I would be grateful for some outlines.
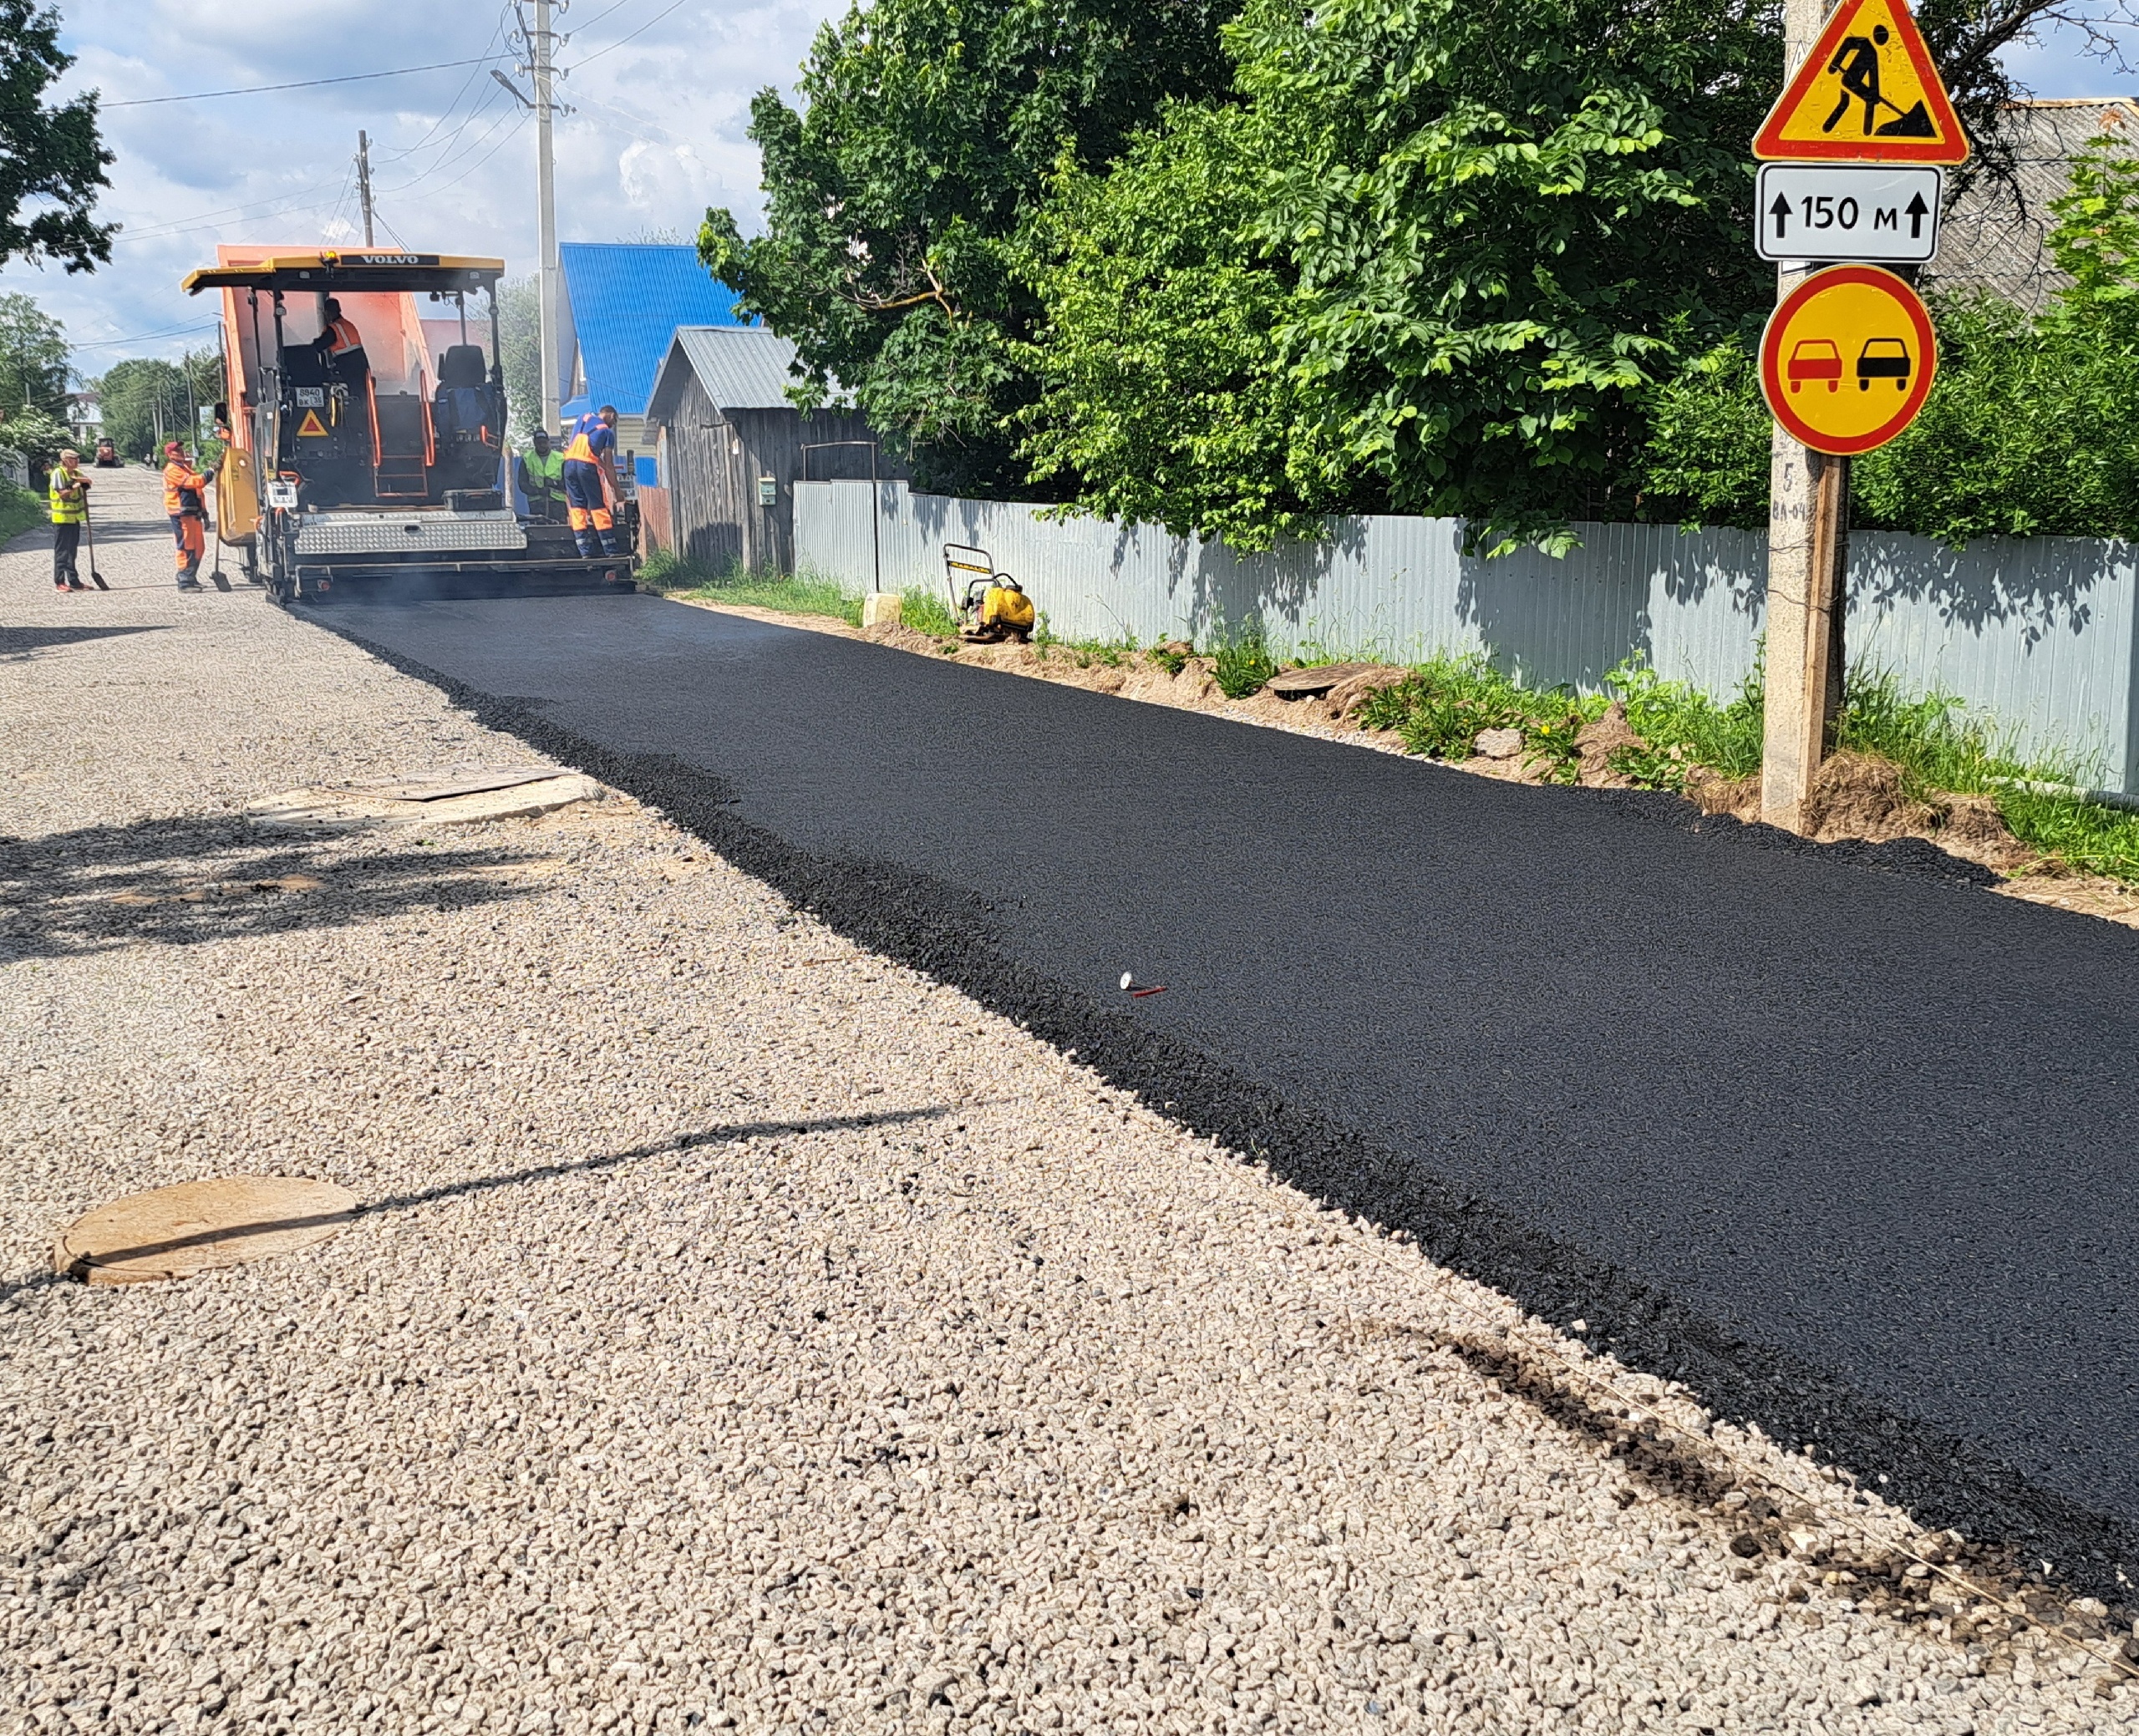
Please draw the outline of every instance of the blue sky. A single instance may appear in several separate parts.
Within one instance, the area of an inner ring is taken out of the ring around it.
[[[216,241],[347,242],[359,240],[352,164],[359,127],[371,134],[381,244],[504,256],[516,274],[528,268],[535,247],[533,128],[484,65],[216,101],[155,103],[142,99],[488,57],[510,75],[511,8],[495,0],[63,0],[64,38],[79,60],[64,88],[103,91],[106,137],[119,155],[101,213],[124,224],[111,265],[86,277],[14,263],[0,271],[0,289],[27,291],[64,322],[85,374],[130,354],[170,354],[206,342],[213,309],[177,290],[185,272],[211,258]],[[558,28],[572,33],[558,61],[572,70],[559,93],[578,110],[561,123],[557,143],[559,231],[565,240],[611,241],[668,230],[690,236],[709,203],[730,205],[750,227],[760,206],[757,155],[745,136],[749,97],[765,84],[790,88],[821,20],[845,8],[831,0],[572,0]],[[2139,83],[2083,56],[2078,38],[2062,34],[2014,53],[2014,69],[2040,96],[2093,96],[2139,90]]]

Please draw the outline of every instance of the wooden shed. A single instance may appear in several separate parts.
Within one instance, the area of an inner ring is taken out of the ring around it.
[[[785,395],[795,381],[794,345],[764,327],[694,326],[678,327],[653,381],[645,417],[658,455],[658,491],[642,495],[652,515],[665,505],[667,523],[649,523],[651,541],[704,566],[786,573],[794,570],[794,484],[800,480],[835,480],[868,476],[873,452],[878,475],[889,480],[907,475],[878,449],[865,418],[850,409],[799,411]]]

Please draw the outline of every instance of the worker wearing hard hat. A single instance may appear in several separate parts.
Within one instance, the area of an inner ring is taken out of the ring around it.
[[[353,386],[368,374],[368,361],[360,334],[353,322],[343,317],[339,301],[328,297],[323,304],[324,330],[313,344],[323,365],[337,378]]]
[[[54,527],[54,587],[62,592],[86,590],[76,571],[78,549],[88,514],[88,493],[91,480],[81,473],[79,452],[69,448],[59,454],[59,462],[48,475],[48,503],[50,520]]]
[[[516,462],[515,484],[526,500],[529,518],[547,523],[565,522],[567,506],[563,480],[564,454],[554,449],[547,429],[536,429],[531,436],[532,450],[521,454]]]
[[[204,492],[210,485],[210,479],[191,467],[179,441],[171,440],[164,448],[166,462],[164,468],[165,505],[176,546],[177,586],[180,591],[196,591],[201,588],[196,572],[205,551],[205,516]]]
[[[563,481],[569,519],[579,554],[587,556],[620,554],[613,532],[613,517],[607,502],[617,490],[612,466],[617,412],[612,405],[603,405],[599,410],[577,418],[563,458]]]

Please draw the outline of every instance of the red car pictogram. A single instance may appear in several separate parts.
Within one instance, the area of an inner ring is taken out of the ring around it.
[[[1806,381],[1825,380],[1830,392],[1838,391],[1843,372],[1843,360],[1835,343],[1827,339],[1806,339],[1794,344],[1786,370],[1790,389],[1794,394]]]

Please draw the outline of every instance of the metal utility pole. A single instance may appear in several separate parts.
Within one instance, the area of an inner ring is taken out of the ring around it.
[[[364,130],[360,129],[357,164],[359,195],[363,216],[364,244],[368,251],[374,246],[373,208],[368,161],[368,136]]]
[[[553,33],[551,28],[552,10],[562,11],[561,0],[534,0],[535,24],[528,33],[537,133],[540,358],[541,372],[541,425],[555,433],[558,430],[561,398],[561,334],[558,327],[559,266],[556,225],[552,124]]]
[[[1770,543],[1766,637],[1765,740],[1761,779],[1761,816],[1768,824],[1801,831],[1804,805],[1828,747],[1842,701],[1849,459],[1821,454],[1801,444],[1777,426],[1772,435]],[[1827,0],[1784,0],[1786,82],[1811,51],[1831,10]],[[1811,266],[1792,264],[1779,267],[1778,301],[1796,287]]]

